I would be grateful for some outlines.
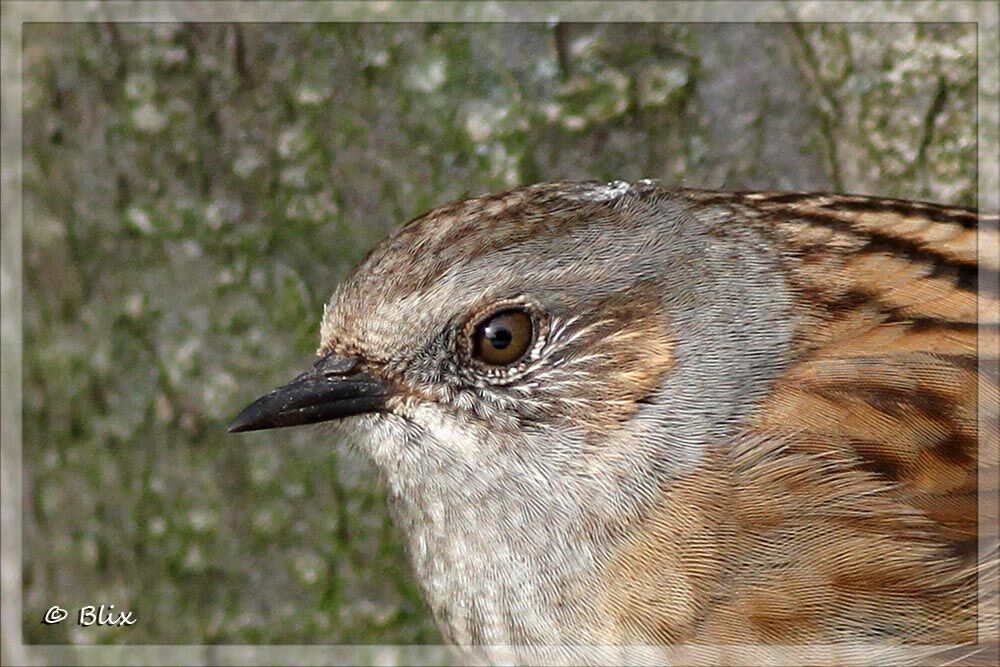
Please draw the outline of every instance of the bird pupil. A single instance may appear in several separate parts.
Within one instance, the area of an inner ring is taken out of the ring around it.
[[[487,336],[494,348],[500,350],[507,348],[511,344],[513,337],[509,329],[500,327],[495,328],[490,328],[487,332]]]

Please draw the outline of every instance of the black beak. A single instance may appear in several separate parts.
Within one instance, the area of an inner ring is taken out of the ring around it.
[[[331,354],[319,360],[312,368],[289,383],[274,390],[250,404],[233,421],[228,428],[229,432],[241,432],[309,424],[383,410],[390,389],[385,382],[369,374],[359,371],[359,359],[341,357]]]

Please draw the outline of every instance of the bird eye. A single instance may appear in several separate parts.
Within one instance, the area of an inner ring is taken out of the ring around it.
[[[517,362],[527,353],[534,339],[534,329],[531,316],[523,310],[511,309],[495,313],[486,318],[475,327],[473,334],[473,356],[484,363],[495,366],[505,366]]]

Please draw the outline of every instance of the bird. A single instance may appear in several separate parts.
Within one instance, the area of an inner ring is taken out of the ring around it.
[[[996,581],[996,545],[980,532],[978,505],[995,522],[997,494],[997,384],[979,366],[997,361],[998,330],[995,258],[981,263],[976,250],[997,245],[997,217],[966,208],[870,196],[801,192],[725,192],[674,187],[645,180],[541,183],[448,203],[397,229],[370,252],[324,307],[316,363],[299,377],[250,404],[228,427],[233,433],[331,421],[375,465],[424,597],[445,639],[469,659],[498,665],[549,660],[574,664],[752,664],[785,649],[784,662],[891,664],[995,658],[995,619],[978,602],[979,585]]]

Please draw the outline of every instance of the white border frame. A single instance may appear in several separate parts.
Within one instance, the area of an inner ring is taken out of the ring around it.
[[[589,0],[570,2],[357,2],[262,2],[157,0],[142,2],[95,0],[89,2],[16,0],[4,2],[0,26],[0,78],[2,82],[2,115],[0,119],[0,333],[0,537],[3,543],[0,552],[0,662],[7,665],[46,664],[246,665],[457,664],[452,652],[441,646],[222,645],[118,646],[24,645],[22,633],[21,526],[22,310],[22,155],[21,56],[24,23],[37,22],[507,22],[766,22],[975,22],[978,40],[978,108],[979,210],[996,214],[1000,195],[1000,103],[1000,61],[998,57],[998,4],[967,1],[874,2],[729,2],[608,2]],[[922,655],[921,646],[881,653],[877,645],[866,645],[846,654],[844,646],[677,647],[672,656],[678,663],[732,661],[739,658],[779,665],[869,663],[875,660],[893,662]],[[980,577],[980,604],[982,617],[997,619],[999,574],[995,571]],[[980,349],[980,397],[988,396],[989,383],[997,386],[999,349]],[[995,500],[980,497],[980,544],[984,547],[998,536]],[[980,434],[996,429],[1000,406],[980,403]],[[997,264],[1000,248],[979,246],[980,264]],[[1000,285],[983,271],[979,289],[1000,294]],[[996,645],[976,657],[977,664],[996,664]],[[997,641],[996,633],[980,627],[980,637]],[[997,320],[980,302],[980,318]],[[539,664],[558,663],[540,653]],[[986,483],[986,472],[980,459],[980,481]]]

